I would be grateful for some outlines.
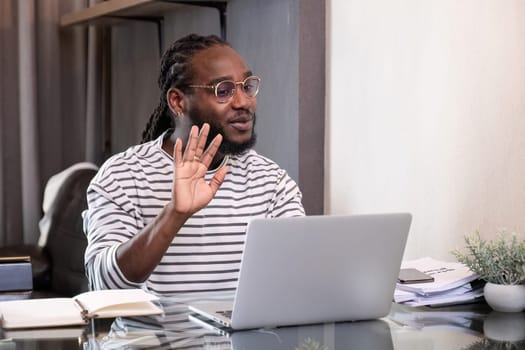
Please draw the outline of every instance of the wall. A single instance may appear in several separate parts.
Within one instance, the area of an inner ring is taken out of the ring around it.
[[[405,258],[429,255],[450,260],[449,250],[463,245],[462,236],[478,228],[484,237],[494,236],[497,228],[506,228],[525,237],[525,100],[525,1],[473,0],[399,0],[394,2],[386,0],[333,0],[328,4],[327,97],[326,211],[333,214],[396,211],[410,211],[414,216]]]

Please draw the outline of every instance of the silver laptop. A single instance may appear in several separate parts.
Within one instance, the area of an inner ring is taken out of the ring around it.
[[[205,303],[190,305],[190,312],[234,330],[333,322],[374,319],[385,316],[389,313],[411,221],[411,215],[406,213],[342,216],[312,216],[270,219],[254,219],[248,224],[237,289],[232,303]]]

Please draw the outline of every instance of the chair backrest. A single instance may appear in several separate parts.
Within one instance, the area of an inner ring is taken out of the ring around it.
[[[84,266],[84,254],[87,244],[87,240],[83,231],[82,212],[87,208],[86,191],[90,181],[96,173],[96,168],[80,168],[71,172],[61,185],[51,205],[47,214],[49,218],[49,231],[45,247],[51,261],[51,279],[50,283],[51,291],[66,296],[72,296],[88,290],[88,283]]]

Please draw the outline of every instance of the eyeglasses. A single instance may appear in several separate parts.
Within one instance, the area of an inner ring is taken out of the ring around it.
[[[231,80],[227,80],[221,81],[213,85],[188,85],[189,87],[196,88],[200,88],[213,89],[219,103],[225,103],[229,101],[234,95],[236,90],[237,85],[242,85],[242,90],[247,96],[252,98],[256,96],[259,90],[260,82],[260,78],[256,76],[249,76],[242,81],[236,82]]]

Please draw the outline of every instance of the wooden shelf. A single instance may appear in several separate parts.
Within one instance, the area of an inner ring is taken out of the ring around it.
[[[63,27],[74,25],[113,25],[125,19],[134,18],[151,18],[153,19],[161,17],[168,11],[172,11],[185,5],[174,2],[163,0],[108,0],[96,4],[90,7],[73,12],[64,14],[60,20],[60,25]],[[224,3],[224,0],[220,1],[191,0],[186,2],[191,2],[197,5],[207,3]]]

